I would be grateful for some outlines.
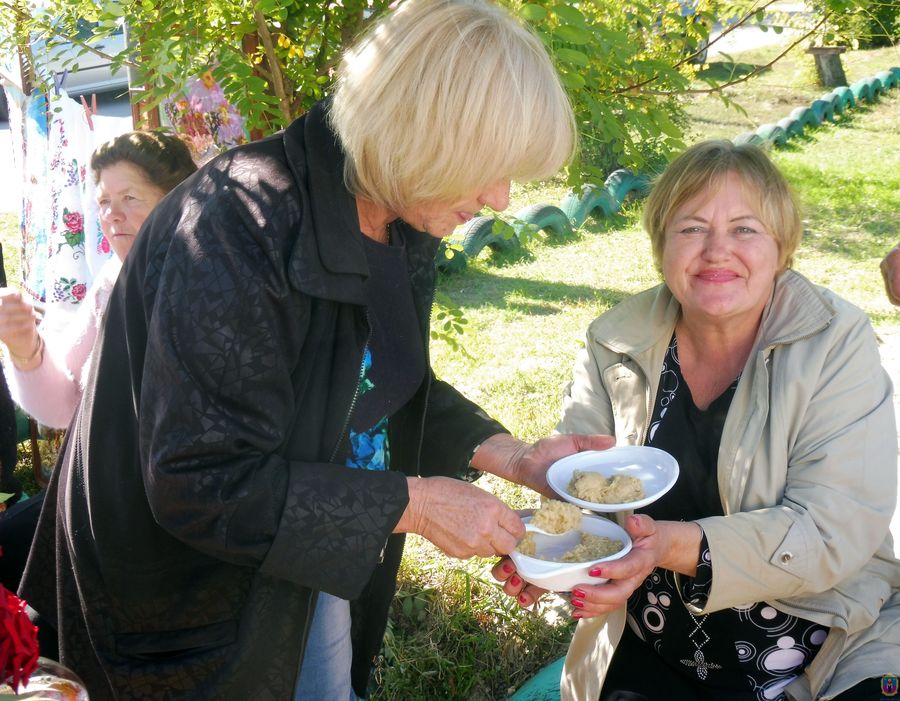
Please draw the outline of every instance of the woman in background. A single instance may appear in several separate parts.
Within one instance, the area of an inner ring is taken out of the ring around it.
[[[95,181],[101,228],[115,255],[101,269],[80,305],[73,322],[58,334],[47,334],[38,327],[39,315],[16,288],[0,288],[0,339],[6,346],[8,360],[4,366],[12,397],[25,411],[43,425],[53,428],[67,428],[83,391],[92,349],[101,324],[107,301],[120,269],[145,219],[158,202],[176,185],[196,170],[188,148],[178,137],[161,132],[135,132],[123,134],[98,147],[92,156],[91,167]]]
[[[580,449],[609,447],[609,437],[554,436],[530,445],[515,438],[431,370],[428,345],[439,241],[486,206],[502,211],[508,204],[510,179],[530,180],[555,173],[573,153],[575,131],[572,110],[543,44],[503,8],[477,0],[407,0],[379,21],[344,57],[333,94],[273,137],[232,149],[204,166],[151,213],[110,299],[96,364],[52,481],[21,590],[35,610],[59,622],[62,661],[88,682],[92,701],[120,698],[344,701],[367,694],[373,660],[380,650],[406,533],[418,533],[453,557],[507,553],[525,532],[520,516],[494,496],[470,483],[480,469],[545,492],[547,465]]]
[[[91,167],[96,184],[101,227],[115,254],[101,269],[69,325],[60,333],[48,333],[37,325],[39,318],[32,305],[14,288],[0,288],[0,340],[6,345],[5,378],[13,400],[40,423],[51,428],[68,428],[82,395],[91,361],[91,355],[112,288],[142,224],[155,205],[177,184],[196,170],[187,147],[178,137],[161,132],[128,132],[98,147],[92,156]],[[11,592],[18,589],[45,495],[43,490],[19,502],[18,480],[11,474],[16,462],[8,466],[5,457],[3,489],[16,491],[7,511],[0,515],[0,580]],[[39,632],[41,649],[44,656],[54,657],[56,642],[53,626],[42,620]],[[10,416],[15,437],[14,415],[10,400]],[[0,427],[8,425],[9,418],[3,418]],[[16,454],[14,441],[11,448],[13,458]]]

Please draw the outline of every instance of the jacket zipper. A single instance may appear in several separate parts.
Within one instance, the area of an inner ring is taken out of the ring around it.
[[[350,420],[360,393],[359,389],[365,373],[365,357],[368,350],[372,332],[368,309],[366,310],[366,319],[368,327],[368,331],[365,343],[363,347],[361,359],[360,360],[358,378],[352,399],[345,417],[344,422],[330,457],[329,462],[334,463],[336,459],[341,443],[348,429]]]
[[[639,441],[636,445],[644,446],[647,439],[652,418],[652,411],[650,391],[650,382],[640,365],[633,359],[632,360],[645,376],[644,379],[644,383],[646,387],[645,392],[645,420],[642,429],[642,434],[638,437]]]
[[[423,408],[423,414],[419,428],[419,438],[416,456],[416,475],[420,477],[421,467],[421,458],[422,448],[424,441],[424,424],[430,392],[431,381],[430,358],[430,326],[433,307],[436,295],[436,283],[433,289],[432,289],[425,328],[425,335],[424,339],[426,367],[426,384]]]

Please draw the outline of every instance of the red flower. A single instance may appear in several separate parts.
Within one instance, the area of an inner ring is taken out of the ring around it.
[[[110,245],[109,241],[105,235],[101,237],[101,240],[99,246],[100,251],[105,254],[110,252]]]
[[[87,289],[86,285],[82,283],[72,285],[71,291],[72,295],[76,300],[81,301],[85,296]]]
[[[83,215],[79,212],[71,212],[65,211],[63,217],[66,228],[70,231],[75,233],[83,231]]]
[[[27,684],[27,679],[37,666],[39,652],[37,640],[37,629],[30,621],[24,610],[26,603],[0,585],[0,678],[7,681],[16,691],[23,682]]]

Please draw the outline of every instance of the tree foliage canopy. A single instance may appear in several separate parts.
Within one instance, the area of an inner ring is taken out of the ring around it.
[[[0,0],[0,25],[17,29],[0,38],[0,49],[30,44],[38,38],[52,45],[73,36],[79,22],[95,22],[95,37],[107,37],[127,23],[132,51],[112,57],[113,65],[131,67],[134,84],[147,87],[141,97],[154,104],[179,91],[190,77],[210,70],[257,136],[282,128],[327,93],[341,50],[390,7],[389,0],[42,0]],[[682,114],[678,101],[696,80],[696,68],[716,19],[726,17],[745,22],[765,22],[768,3],[749,0],[665,0],[657,1],[583,0],[573,3],[550,0],[499,0],[530,25],[551,53],[577,113],[582,139],[582,158],[570,169],[572,183],[620,166],[636,168],[682,147]],[[852,3],[856,9],[885,4],[879,0],[815,0],[826,16],[834,5]]]

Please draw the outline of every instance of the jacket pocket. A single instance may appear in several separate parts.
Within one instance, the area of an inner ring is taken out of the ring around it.
[[[153,661],[161,661],[173,658],[202,654],[234,643],[237,639],[238,623],[235,619],[197,627],[174,630],[115,634],[115,645],[116,653],[121,656]]]

